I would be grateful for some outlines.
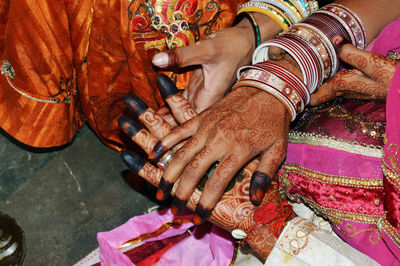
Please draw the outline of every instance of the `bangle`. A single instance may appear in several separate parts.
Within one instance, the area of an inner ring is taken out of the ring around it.
[[[280,25],[283,30],[287,30],[290,26],[294,24],[294,22],[288,17],[278,8],[268,4],[261,2],[255,1],[251,1],[245,3],[240,6],[238,11],[238,15],[244,12],[252,12],[261,13],[268,16],[274,20]]]
[[[315,50],[323,65],[324,70],[322,82],[326,80],[330,77],[332,64],[332,59],[335,54],[330,54],[335,51],[329,51],[325,44],[322,37],[314,32],[319,30],[315,28],[313,29],[316,31],[312,31],[312,26],[304,23],[300,23],[291,27],[284,35],[291,35],[298,36],[302,38],[311,46],[315,48]],[[330,43],[329,39],[327,43]]]
[[[255,18],[252,13],[247,12],[243,13],[246,17],[247,17],[251,24],[254,32],[255,40],[255,48],[257,48],[261,43],[261,36],[259,27]]]
[[[268,93],[272,95],[282,103],[288,110],[291,117],[291,121],[293,121],[296,117],[296,113],[294,103],[290,102],[289,98],[285,96],[282,92],[275,88],[267,84],[258,82],[259,81],[247,80],[243,81],[239,80],[233,87],[232,90],[242,87],[246,86],[247,87],[252,87],[263,90]]]
[[[359,17],[352,11],[346,7],[342,5],[338,4],[330,4],[317,11],[316,13],[322,13],[333,17],[342,24],[342,25],[346,30],[350,36],[352,43],[358,48],[363,50],[366,46],[366,42],[367,38],[365,29]]]
[[[289,0],[262,0],[258,1],[261,2],[272,5],[282,10],[285,14],[289,16],[294,23],[297,23],[301,21],[305,16],[303,16]]]

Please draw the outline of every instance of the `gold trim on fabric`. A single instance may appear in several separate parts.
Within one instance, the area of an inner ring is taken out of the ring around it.
[[[373,157],[382,158],[383,152],[383,146],[370,145],[362,144],[355,141],[350,141],[333,137],[324,136],[319,134],[310,133],[294,132],[289,132],[289,142],[297,144],[307,144],[313,146],[319,146],[331,148],[355,154]]]
[[[361,214],[352,212],[340,211],[335,209],[323,207],[315,202],[306,198],[303,196],[298,194],[294,195],[289,194],[286,190],[280,189],[289,199],[295,202],[300,202],[302,201],[309,205],[317,214],[330,221],[335,225],[342,223],[340,220],[357,222],[367,224],[377,224],[378,220],[383,216],[379,215],[375,215]]]
[[[381,217],[383,218],[379,220],[377,225],[379,229],[379,230],[384,231],[398,248],[400,249],[400,236],[396,229],[384,218],[386,217]]]
[[[371,179],[350,177],[346,176],[334,175],[327,174],[313,170],[302,167],[297,164],[292,164],[284,163],[281,168],[282,171],[288,173],[295,173],[303,176],[308,179],[328,184],[345,186],[350,187],[364,188],[373,189],[383,189],[383,183],[382,179]],[[287,183],[284,179],[283,181]]]
[[[166,223],[162,225],[152,233],[147,233],[140,235],[137,237],[133,239],[127,241],[119,247],[118,246],[117,250],[123,249],[141,242],[150,238],[152,238],[160,235],[170,228],[170,227],[184,224],[193,221],[191,220],[193,219],[190,218],[186,219],[176,219],[172,221]]]

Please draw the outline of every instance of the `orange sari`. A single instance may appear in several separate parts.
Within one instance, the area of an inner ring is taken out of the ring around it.
[[[88,123],[104,143],[117,150],[121,150],[124,146],[116,120],[127,111],[121,100],[124,95],[132,93],[142,98],[150,106],[156,109],[164,104],[156,87],[155,78],[159,71],[152,66],[151,59],[156,52],[193,43],[217,30],[231,25],[235,16],[237,8],[244,0],[111,0],[105,1],[81,0],[50,1],[46,0],[0,0],[0,52],[1,56],[0,95],[0,127],[20,142],[35,147],[54,147],[69,143],[84,122]],[[168,73],[177,83],[179,88],[186,88],[191,73],[175,74]]]

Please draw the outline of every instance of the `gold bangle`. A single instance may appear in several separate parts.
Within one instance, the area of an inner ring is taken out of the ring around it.
[[[311,13],[316,11],[319,10],[319,5],[317,0],[308,0],[309,5],[311,10],[310,9]]]
[[[301,21],[307,17],[307,16],[299,6],[294,1],[286,0],[277,0],[289,7],[293,12],[299,20],[300,21]]]
[[[275,9],[270,5],[264,3],[256,2],[248,2],[244,4],[239,8],[238,15],[245,12],[251,12],[260,13],[268,16],[274,20],[280,25],[282,29],[286,31],[294,22],[293,22],[286,17],[283,13],[276,10],[276,7]],[[250,3],[255,3],[253,4]]]

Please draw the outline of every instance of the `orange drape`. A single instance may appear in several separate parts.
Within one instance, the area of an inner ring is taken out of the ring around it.
[[[104,143],[118,150],[124,147],[120,131],[117,125],[117,119],[127,111],[121,100],[124,95],[133,93],[139,96],[155,109],[161,106],[163,102],[156,88],[155,77],[159,71],[151,66],[151,57],[157,52],[178,46],[190,44],[217,30],[231,25],[241,1],[219,0],[132,0],[69,0],[61,1],[39,0],[0,0],[0,51],[2,67],[0,78],[0,127],[21,142],[34,147],[51,147],[63,145],[70,142],[83,123],[87,122]],[[184,73],[176,75],[168,74],[177,81],[178,87],[184,89],[188,81],[190,73]]]

